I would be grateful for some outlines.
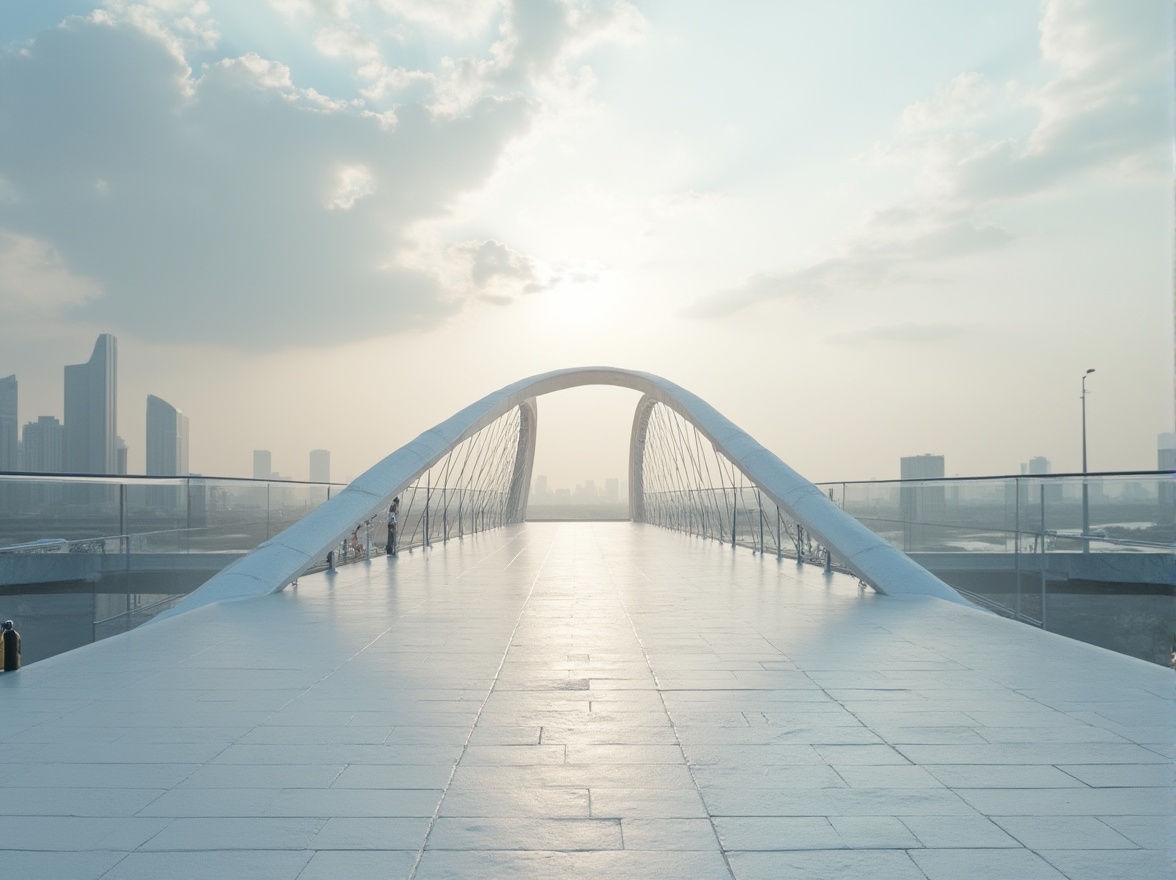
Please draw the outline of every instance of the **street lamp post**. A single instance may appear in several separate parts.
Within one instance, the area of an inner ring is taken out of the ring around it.
[[[1082,521],[1083,553],[1089,553],[1089,529],[1090,531],[1088,484],[1085,476],[1088,471],[1087,450],[1086,415],[1086,399],[1087,391],[1085,383],[1089,375],[1095,372],[1094,367],[1086,370],[1082,377],[1081,384],[1082,391],[1081,395],[1082,409],[1082,472],[1084,476],[1082,484]]]

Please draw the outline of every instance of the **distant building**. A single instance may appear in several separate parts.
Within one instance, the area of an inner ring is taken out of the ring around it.
[[[900,516],[903,524],[904,550],[934,550],[936,536],[933,524],[943,515],[945,503],[944,485],[916,485],[901,485],[900,492]],[[943,455],[924,454],[900,458],[900,475],[902,480],[935,480],[945,477],[945,460]]]
[[[1064,485],[1059,481],[1042,481],[1023,480],[1015,481],[1018,487],[1018,502],[1022,507],[1038,503],[1043,495],[1046,505],[1060,503],[1063,499]],[[1020,464],[1020,476],[1033,476],[1052,474],[1052,465],[1048,458],[1040,455]]]
[[[0,471],[16,471],[20,468],[19,454],[18,391],[17,379],[14,374],[0,379]]]
[[[532,493],[532,500],[537,503],[542,503],[550,501],[551,495],[551,491],[548,484],[548,479],[546,475],[539,475],[535,477]]]
[[[63,467],[64,427],[56,417],[42,416],[35,422],[26,423],[22,430],[23,466],[24,471],[39,473],[62,473]]]
[[[189,422],[187,416],[163,399],[154,395],[148,395],[146,406],[146,463],[145,474],[153,476],[183,476],[189,474]]]
[[[272,458],[270,450],[253,450],[253,478],[259,480],[268,480],[273,478],[272,463]]]
[[[900,478],[904,480],[933,479],[945,477],[945,460],[943,455],[923,454],[921,455],[902,457],[900,461]]]
[[[128,474],[128,449],[127,445],[121,436],[116,436],[116,456],[115,473],[119,475],[124,475]]]
[[[619,482],[617,478],[606,478],[604,485],[604,499],[610,502],[616,502],[620,500],[619,486]]]
[[[1176,432],[1165,432],[1158,435],[1157,440],[1157,464],[1159,470],[1170,471],[1176,471]]]
[[[70,473],[114,474],[118,472],[117,416],[117,340],[112,334],[100,334],[89,361],[85,364],[69,365],[64,368],[64,430],[63,471]]]
[[[311,482],[317,482],[326,483],[330,482],[330,451],[323,449],[310,450],[309,457],[309,478]]]
[[[1027,463],[1021,463],[1021,475],[1034,475],[1047,474],[1051,473],[1051,464],[1049,460],[1041,455],[1030,459]]]
[[[1176,471],[1176,432],[1165,432],[1158,435],[1157,442],[1157,461],[1158,469],[1164,471]],[[1176,518],[1176,485],[1171,477],[1167,479],[1161,478],[1159,484],[1158,506],[1164,521],[1169,522]]]

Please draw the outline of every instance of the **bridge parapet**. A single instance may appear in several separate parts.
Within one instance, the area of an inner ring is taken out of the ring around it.
[[[420,480],[425,480],[424,503],[418,508],[410,502],[402,529],[412,522],[411,510],[418,510],[425,544],[430,543],[440,509],[446,527],[454,470],[453,455],[477,462],[473,471],[484,490],[468,484],[464,497],[481,505],[480,517],[458,520],[480,530],[524,519],[536,434],[535,397],[585,385],[619,386],[641,391],[631,450],[631,483],[657,479],[656,492],[670,491],[666,468],[646,470],[645,432],[658,404],[690,426],[696,443],[709,442],[713,454],[723,459],[734,490],[730,503],[748,507],[748,490],[769,501],[793,523],[796,548],[812,540],[838,565],[881,593],[927,595],[969,605],[958,593],[838,508],[824,493],[697,396],[671,382],[651,374],[608,367],[590,367],[549,372],[515,382],[470,405],[379,462],[325,504],[212,579],[162,618],[213,602],[254,597],[282,589],[321,560],[359,524],[373,520],[395,496],[420,492]],[[645,520],[648,510],[667,510],[663,494],[650,503],[647,491],[632,503],[636,520]],[[670,526],[672,520],[660,515],[655,524]],[[783,545],[782,532],[775,532],[777,551]],[[433,488],[443,486],[439,501]]]

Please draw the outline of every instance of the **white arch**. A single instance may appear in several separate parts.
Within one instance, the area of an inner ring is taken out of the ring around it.
[[[652,374],[609,367],[588,367],[554,371],[520,380],[476,401],[383,459],[330,500],[208,581],[159,619],[211,603],[260,596],[280,590],[324,557],[353,527],[398,494],[463,441],[514,408],[542,395],[579,386],[600,385],[630,388],[668,406],[689,421],[775,503],[809,531],[853,573],[880,592],[888,594],[928,595],[970,605],[954,590],[836,506],[825,494],[700,398],[672,382]],[[531,449],[525,469],[516,468],[516,477],[529,479]],[[532,408],[528,428],[532,438],[535,427]],[[636,445],[631,453],[631,469],[638,458]]]

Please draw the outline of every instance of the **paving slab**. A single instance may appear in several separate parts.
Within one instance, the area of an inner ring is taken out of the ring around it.
[[[936,599],[881,597],[843,576],[644,526],[622,523],[531,523],[309,577],[271,597],[201,609],[0,676],[0,864],[23,879],[247,876],[262,878],[739,878],[1102,878],[1171,876],[1175,676],[1170,671]]]

